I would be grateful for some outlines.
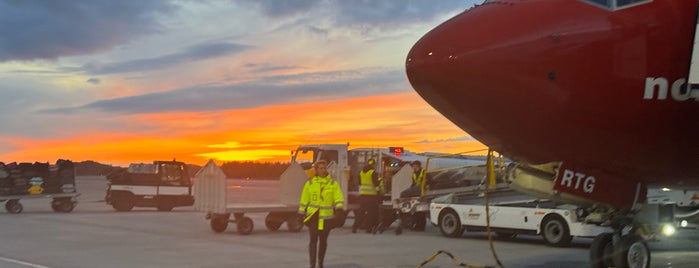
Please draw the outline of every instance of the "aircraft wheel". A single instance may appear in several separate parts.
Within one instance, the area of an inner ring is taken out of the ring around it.
[[[252,233],[252,232],[254,225],[252,219],[248,217],[241,217],[237,219],[236,218],[237,230],[239,234],[241,234],[246,235]]]
[[[303,226],[303,219],[300,217],[298,217],[295,215],[288,217],[286,221],[287,227],[290,232],[298,232],[302,230]]]
[[[456,212],[450,209],[442,212],[439,219],[439,223],[440,230],[445,236],[450,237],[461,237],[464,230],[460,222],[460,220]]]
[[[569,228],[565,220],[559,215],[552,214],[547,216],[542,220],[541,231],[544,239],[548,244],[553,246],[560,247],[567,246],[570,242],[572,238],[570,234]]]
[[[277,231],[280,227],[282,225],[283,221],[279,221],[275,215],[271,213],[270,213],[266,216],[265,221],[265,225],[269,231]]]
[[[213,231],[217,233],[221,233],[225,231],[227,229],[229,220],[228,217],[218,216],[216,216],[210,219],[210,226]]]
[[[650,267],[651,254],[648,246],[644,240],[639,235],[627,235],[622,237],[614,246],[614,252],[613,256],[616,267],[641,268],[645,268]]]
[[[5,204],[6,211],[9,213],[16,214],[20,213],[23,211],[23,207],[19,200],[15,199],[9,199]]]
[[[604,233],[595,237],[590,247],[589,256],[590,268],[601,268],[614,267],[613,256],[613,246],[612,242],[613,234],[611,233]]]

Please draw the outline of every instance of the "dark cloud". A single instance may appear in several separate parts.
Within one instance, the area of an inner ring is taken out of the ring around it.
[[[156,20],[157,14],[168,14],[176,8],[168,1],[121,0],[119,1],[107,0],[75,1],[16,1],[6,0],[0,2],[0,62],[15,60],[57,59],[63,56],[84,55],[109,50],[117,45],[126,43],[135,38],[161,31],[162,27]]]
[[[283,70],[290,70],[303,69],[306,67],[298,66],[278,65],[262,64],[258,64],[248,63],[250,64],[245,64],[244,67],[248,68],[254,73],[263,73],[276,71]]]
[[[110,63],[90,63],[85,65],[81,68],[77,68],[77,71],[83,71],[90,74],[109,74],[134,72],[160,69],[186,62],[195,61],[218,57],[241,52],[251,48],[251,46],[231,43],[208,43],[206,44],[200,44],[189,48],[184,51],[151,58],[139,59],[129,61]],[[76,70],[76,68],[69,68],[69,70]]]
[[[101,83],[101,80],[97,78],[91,78],[86,81],[86,82],[91,84],[96,85]]]
[[[297,75],[266,77],[259,83],[251,83],[222,86],[203,86],[186,88],[170,91],[95,101],[81,107],[71,108],[45,109],[41,113],[80,113],[86,110],[95,110],[110,113],[132,114],[183,111],[207,111],[251,108],[286,103],[297,103],[310,101],[336,100],[341,98],[388,94],[397,92],[406,91],[409,86],[405,80],[403,70],[357,70],[352,71],[317,73]]]

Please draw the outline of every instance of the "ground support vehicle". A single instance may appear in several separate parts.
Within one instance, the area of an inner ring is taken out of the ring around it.
[[[285,172],[280,176],[280,192],[276,203],[261,203],[256,200],[243,200],[242,202],[228,203],[229,198],[235,200],[235,198],[228,196],[226,177],[223,172],[213,161],[209,161],[195,176],[195,185],[194,189],[195,201],[195,209],[206,213],[205,219],[210,221],[210,226],[213,231],[219,233],[224,232],[227,228],[229,223],[235,223],[239,234],[249,235],[253,230],[254,224],[251,218],[244,215],[248,213],[267,213],[265,220],[265,225],[269,231],[277,231],[285,221],[290,232],[299,232],[303,227],[302,221],[297,215],[299,198],[308,175],[299,164],[292,162]],[[337,169],[336,165],[330,164],[329,170]]]
[[[485,159],[481,157],[453,155],[442,156],[437,155],[425,158],[425,184],[421,186],[412,186],[412,169],[408,167],[408,172],[394,174],[391,197],[391,203],[396,215],[404,221],[401,225],[412,230],[423,231],[430,213],[430,202],[433,198],[452,193],[471,193],[482,190],[486,177]],[[502,188],[504,184],[497,186]],[[424,190],[419,189],[424,186]]]
[[[510,238],[522,233],[541,235],[547,244],[554,246],[567,246],[573,237],[594,237],[602,233],[613,231],[612,227],[586,223],[575,206],[557,203],[547,200],[539,200],[508,189],[490,192],[489,194],[490,228],[499,236]],[[430,221],[439,227],[442,234],[448,237],[460,237],[464,231],[486,231],[486,206],[482,195],[478,195],[459,193],[453,193],[432,199],[430,206]]]
[[[192,182],[185,163],[174,161],[154,161],[153,164],[130,164],[129,168],[118,171],[107,176],[108,181],[109,181],[105,199],[107,204],[111,205],[116,211],[129,211],[136,207],[154,207],[161,211],[171,211],[173,208],[183,206],[190,206],[194,204],[194,198],[192,194]]]
[[[674,216],[674,221],[678,228],[696,228],[699,224],[699,190],[680,189],[662,188],[654,187],[656,188],[649,188],[647,194],[647,203],[651,204],[655,204],[672,207]]]
[[[74,164],[68,160],[58,160],[55,164],[43,163],[11,163],[7,164],[0,162],[0,202],[6,201],[5,206],[6,211],[13,214],[22,213],[23,207],[19,200],[26,199],[52,198],[51,206],[54,211],[66,213],[72,211],[77,204],[76,198],[80,194],[76,192],[75,183],[75,175]]]

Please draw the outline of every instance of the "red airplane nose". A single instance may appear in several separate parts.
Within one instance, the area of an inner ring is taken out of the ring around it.
[[[503,22],[501,18],[515,15],[516,10],[508,6],[493,7],[485,4],[462,13],[429,32],[415,44],[409,53],[406,62],[406,70],[409,81],[417,92],[436,109],[458,126],[480,141],[501,152],[512,152],[513,148],[508,148],[503,141],[513,134],[511,130],[514,124],[530,121],[533,116],[540,119],[549,117],[546,110],[533,105],[551,99],[549,77],[555,78],[556,74],[539,65],[537,57],[528,57],[527,54],[537,53],[535,42],[542,42],[529,38],[531,24],[521,25],[516,22]],[[520,141],[530,138],[542,138],[533,134],[518,133],[516,138]],[[537,87],[537,91],[526,91],[525,85]],[[518,150],[535,148],[514,148]],[[554,98],[560,92],[554,92]]]
[[[468,10],[443,23],[425,35],[413,46],[406,60],[406,73],[411,84],[418,94],[453,123],[484,144],[516,160],[535,164],[557,161],[565,161],[588,167],[604,167],[609,171],[640,178],[683,177],[682,171],[699,156],[696,149],[697,125],[683,122],[689,114],[696,115],[699,106],[695,100],[669,99],[666,92],[685,79],[694,23],[677,24],[677,21],[692,21],[696,18],[695,3],[662,1],[612,11],[583,1],[502,1],[489,1]],[[663,96],[656,99],[645,97],[658,86],[648,85],[649,81],[664,82]],[[685,155],[692,161],[670,157],[659,159],[658,155]]]

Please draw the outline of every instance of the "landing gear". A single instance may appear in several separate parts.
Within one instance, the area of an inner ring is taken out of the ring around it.
[[[614,262],[617,267],[642,268],[650,267],[650,251],[648,246],[644,240],[639,236],[634,234],[630,235],[622,236],[618,242],[614,244]]]
[[[590,248],[590,262],[591,268],[605,268],[610,267],[633,268],[645,268],[650,267],[651,254],[648,246],[641,236],[634,234],[623,235],[614,242],[614,234],[609,233],[605,233],[599,235],[594,239]]]
[[[651,257],[650,250],[643,237],[638,234],[639,232],[638,224],[626,215],[612,220],[612,225],[615,229],[614,233],[604,233],[597,236],[593,241],[590,247],[590,251],[589,260],[591,268],[605,268],[609,267],[626,268],[646,268],[650,267],[650,261]]]

